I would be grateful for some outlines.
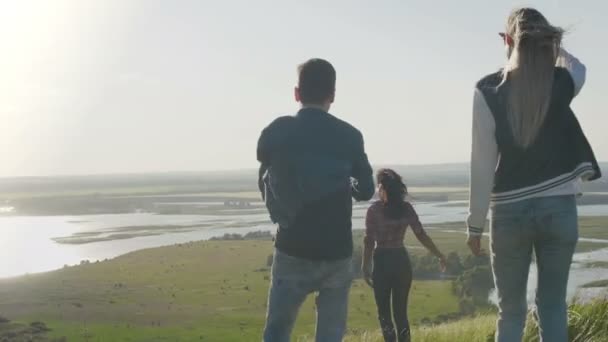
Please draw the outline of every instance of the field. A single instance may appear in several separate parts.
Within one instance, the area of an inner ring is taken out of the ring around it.
[[[470,253],[465,243],[466,237],[465,233],[464,223],[457,222],[455,223],[438,224],[428,225],[427,230],[428,234],[432,237],[437,246],[446,254],[453,251],[463,255]],[[608,239],[608,229],[604,228],[608,226],[608,217],[580,217],[579,222],[580,238]],[[586,252],[608,247],[608,243],[583,241],[578,241],[576,253]],[[408,233],[405,241],[411,253],[426,253],[416,239],[414,234]],[[361,245],[363,237],[363,231],[354,231],[355,244]],[[487,236],[484,236],[482,243],[483,249],[489,253],[489,242]],[[602,265],[598,263],[596,266]]]
[[[592,282],[589,283],[584,285],[583,287],[588,288],[608,288],[608,278],[607,280],[603,280]]]
[[[65,337],[71,341],[259,341],[265,314],[269,275],[267,261],[272,249],[271,241],[204,241],[139,251],[107,261],[66,268],[53,272],[10,279],[0,280],[0,313],[8,318],[23,322],[43,321],[51,330],[49,337]],[[451,292],[450,281],[415,281],[409,311],[414,326],[423,319],[458,311],[458,300]],[[360,281],[353,285],[350,303],[349,323],[351,336],[377,336],[377,324],[372,291]],[[431,228],[428,232],[446,253],[454,251],[466,256],[465,235]],[[314,309],[312,296],[304,305],[295,329],[295,336],[307,341],[314,330]],[[594,236],[599,232],[594,229],[602,220],[591,218],[584,218],[581,225],[581,236]],[[413,236],[409,234],[407,241],[412,254],[424,254]],[[583,243],[581,250],[596,249],[607,245],[594,243]],[[442,229],[455,228],[460,224],[442,225]],[[362,232],[356,232],[355,239],[360,244]]]
[[[52,329],[50,336],[57,337],[66,336],[68,341],[136,341],[254,341],[259,339],[264,319],[268,282],[267,259],[272,249],[270,241],[219,241],[215,242],[200,242],[140,251],[109,261],[68,268],[54,272],[0,281],[0,312],[9,318],[24,322],[43,321]],[[423,318],[458,311],[457,299],[451,294],[449,282],[426,281],[414,283],[411,310],[412,321],[417,322]],[[374,330],[377,325],[372,293],[367,286],[358,281],[352,289],[349,325],[358,329]],[[314,318],[313,302],[311,297],[304,306],[295,330],[296,336],[304,337],[314,331]]]
[[[438,224],[430,225],[429,233],[440,247],[448,251],[455,251],[461,254],[468,253],[467,248],[463,241],[466,237],[463,233],[461,239],[455,237],[456,232],[443,232],[440,230],[447,230],[464,232],[464,223],[456,222],[457,223]],[[579,218],[579,232],[580,238],[597,239],[608,239],[608,217],[605,216],[601,217],[583,217]],[[586,252],[602,248],[608,247],[608,243],[585,241],[578,241],[576,253]],[[413,234],[409,234],[406,238],[407,245],[416,245],[417,243]],[[488,243],[486,238],[484,238],[484,247],[488,252]],[[489,228],[486,227],[486,233],[488,233]]]
[[[267,261],[272,252],[272,243],[268,241],[239,241],[197,242],[138,251],[108,261],[87,263],[47,273],[0,280],[0,341],[4,342],[3,336],[12,336],[8,341],[20,341],[12,337],[23,334],[23,341],[49,341],[53,339],[71,341],[259,341],[264,322],[269,278]],[[180,174],[168,184],[164,178],[153,178],[139,184],[117,178],[111,186],[103,185],[104,179],[87,179],[86,189],[70,180],[71,187],[65,186],[67,180],[55,180],[42,189],[7,187],[0,197],[9,199],[11,204],[31,215],[79,214],[132,212],[168,198],[176,202],[200,201],[221,202],[231,200],[257,201],[259,196],[248,180],[232,182],[242,176],[217,177],[219,183],[209,182],[210,176],[205,176],[206,185],[194,187],[202,176],[194,174],[184,182]],[[419,323],[438,316],[459,311],[459,299],[452,294],[450,280],[415,281],[410,302],[410,315],[416,341],[485,341],[493,331],[494,315],[490,314],[430,328]],[[360,281],[355,281],[351,292],[348,341],[381,341],[371,289]],[[455,251],[462,256],[469,255],[463,223],[428,225],[428,232],[445,254]],[[173,226],[141,227],[137,226],[68,237],[60,242],[72,244],[165,233],[177,229]],[[410,189],[415,201],[466,200],[467,189],[459,185],[436,184],[414,184]],[[311,341],[315,323],[314,300],[312,295],[303,307],[295,328],[294,341]],[[608,218],[581,218],[580,231],[583,238],[608,239]],[[606,242],[580,241],[577,251],[582,252],[608,247]],[[410,253],[421,255],[426,253],[410,232],[405,240]],[[356,249],[361,247],[362,231],[354,231]],[[607,268],[604,262],[592,262],[589,266]],[[209,207],[209,214],[222,214],[214,207]],[[488,239],[483,238],[484,249],[488,252]],[[602,281],[588,286],[606,286]],[[255,203],[250,210],[260,210]],[[13,322],[3,322],[2,317],[8,318]],[[185,230],[201,227],[180,227]]]

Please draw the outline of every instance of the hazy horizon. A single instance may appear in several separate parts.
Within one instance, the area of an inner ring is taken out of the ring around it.
[[[336,103],[331,112],[362,130],[371,162],[377,165],[419,165],[465,163],[469,160],[472,96],[476,80],[502,66],[505,54],[498,35],[511,8],[524,4],[538,7],[553,23],[570,29],[563,45],[588,67],[587,84],[572,105],[600,161],[608,161],[607,117],[602,113],[603,80],[608,76],[608,67],[604,61],[608,48],[599,42],[608,34],[604,19],[608,3],[593,0],[583,4],[552,0],[491,2],[471,0],[466,3],[386,0],[372,4],[358,1],[260,2],[235,1],[215,2],[184,0],[167,2],[131,1],[26,0],[0,2],[0,38],[5,43],[0,71],[0,153],[3,157],[0,177],[62,175],[91,175],[218,171],[256,168],[255,149],[260,130],[277,116],[294,113],[298,107],[292,97],[297,65],[312,56],[331,60],[338,72]]]
[[[133,172],[117,172],[101,173],[59,174],[36,175],[32,176],[25,175],[7,176],[0,176],[0,180],[5,179],[30,178],[59,178],[82,177],[115,176],[148,175],[152,176],[156,175],[187,174],[215,174],[228,173],[251,172],[257,174],[259,168],[253,166],[244,168],[222,169],[194,170],[177,170],[155,171]],[[381,167],[417,168],[440,167],[446,167],[459,166],[465,168],[468,166],[468,162],[453,162],[451,163],[440,163],[418,164],[396,164],[392,163],[384,164],[374,164],[371,166],[375,169]],[[598,163],[604,164],[603,160]]]

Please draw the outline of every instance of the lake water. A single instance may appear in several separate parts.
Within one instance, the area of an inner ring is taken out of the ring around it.
[[[145,213],[106,215],[60,216],[0,216],[0,277],[8,277],[17,275],[47,271],[79,263],[83,260],[101,260],[141,249],[207,239],[227,233],[239,233],[244,234],[251,231],[272,231],[276,228],[268,222],[268,216],[264,211],[247,209],[243,210],[224,211],[222,215],[160,215]],[[136,237],[130,239],[96,242],[79,245],[60,244],[53,241],[53,238],[70,236],[78,233],[95,232],[123,227],[142,226],[191,226],[202,225],[191,232],[166,233],[161,235]],[[435,204],[417,204],[417,209],[422,220],[428,224],[458,221],[462,221],[466,213],[466,208],[450,207],[440,207]],[[366,206],[356,205],[352,216],[354,229],[363,229]]]
[[[0,278],[54,270],[64,266],[77,264],[84,260],[102,260],[142,249],[206,239],[228,233],[238,233],[243,234],[253,231],[272,231],[276,228],[268,222],[268,214],[259,210],[239,210],[230,215],[226,212],[222,215],[160,215],[145,213],[106,215],[64,216],[0,216]],[[54,242],[53,238],[70,236],[76,233],[93,232],[133,226],[164,226],[180,226],[202,225],[190,232],[166,233],[161,235],[137,237],[119,240],[96,242],[78,245],[61,244]],[[428,226],[439,223],[454,222],[464,222],[467,212],[467,207],[450,206],[434,203],[418,203],[416,209],[422,222]],[[600,269],[584,269],[575,263],[572,270],[570,294],[574,294],[577,287],[591,281],[608,278],[608,270]],[[579,215],[584,216],[608,216],[608,205],[579,206]],[[353,214],[353,229],[364,229],[365,205],[356,205]],[[576,255],[576,261],[591,260],[608,261],[608,249],[591,253]],[[531,288],[536,280],[532,273],[530,280]],[[608,242],[602,239],[596,242]]]

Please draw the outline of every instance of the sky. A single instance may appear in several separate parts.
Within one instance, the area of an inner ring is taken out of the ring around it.
[[[260,131],[276,117],[295,113],[299,107],[293,98],[297,65],[311,57],[326,58],[334,64],[338,74],[336,101],[330,112],[362,130],[369,158],[375,164],[416,164],[468,162],[470,151],[471,112],[474,82],[504,65],[506,53],[497,34],[501,29],[511,8],[528,4],[541,10],[552,23],[569,29],[563,45],[588,66],[587,84],[573,106],[599,160],[608,160],[608,117],[604,108],[608,67],[606,62],[608,26],[605,21],[608,2],[601,0],[547,0],[529,1],[445,0],[311,1],[101,0],[0,1],[0,177],[119,173],[220,170],[256,167],[255,150]]]

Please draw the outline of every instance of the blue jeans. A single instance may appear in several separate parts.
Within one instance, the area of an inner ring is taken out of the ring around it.
[[[497,323],[496,342],[521,342],[527,315],[527,285],[532,253],[535,253],[538,272],[538,281],[536,293],[536,312],[540,328],[541,342],[568,342],[566,293],[570,267],[578,238],[578,227],[576,201],[574,196],[554,196],[529,199],[513,203],[496,205],[493,209],[491,221],[491,244],[493,273],[498,296],[499,316]]]
[[[351,258],[335,261],[315,261],[293,257],[279,251],[275,250],[272,268],[272,279],[269,293],[267,319],[264,334],[264,342],[289,342],[291,333],[300,307],[308,295],[314,292],[318,292],[316,303],[317,316],[316,337],[317,342],[341,342],[346,329],[348,297],[353,277]]]

